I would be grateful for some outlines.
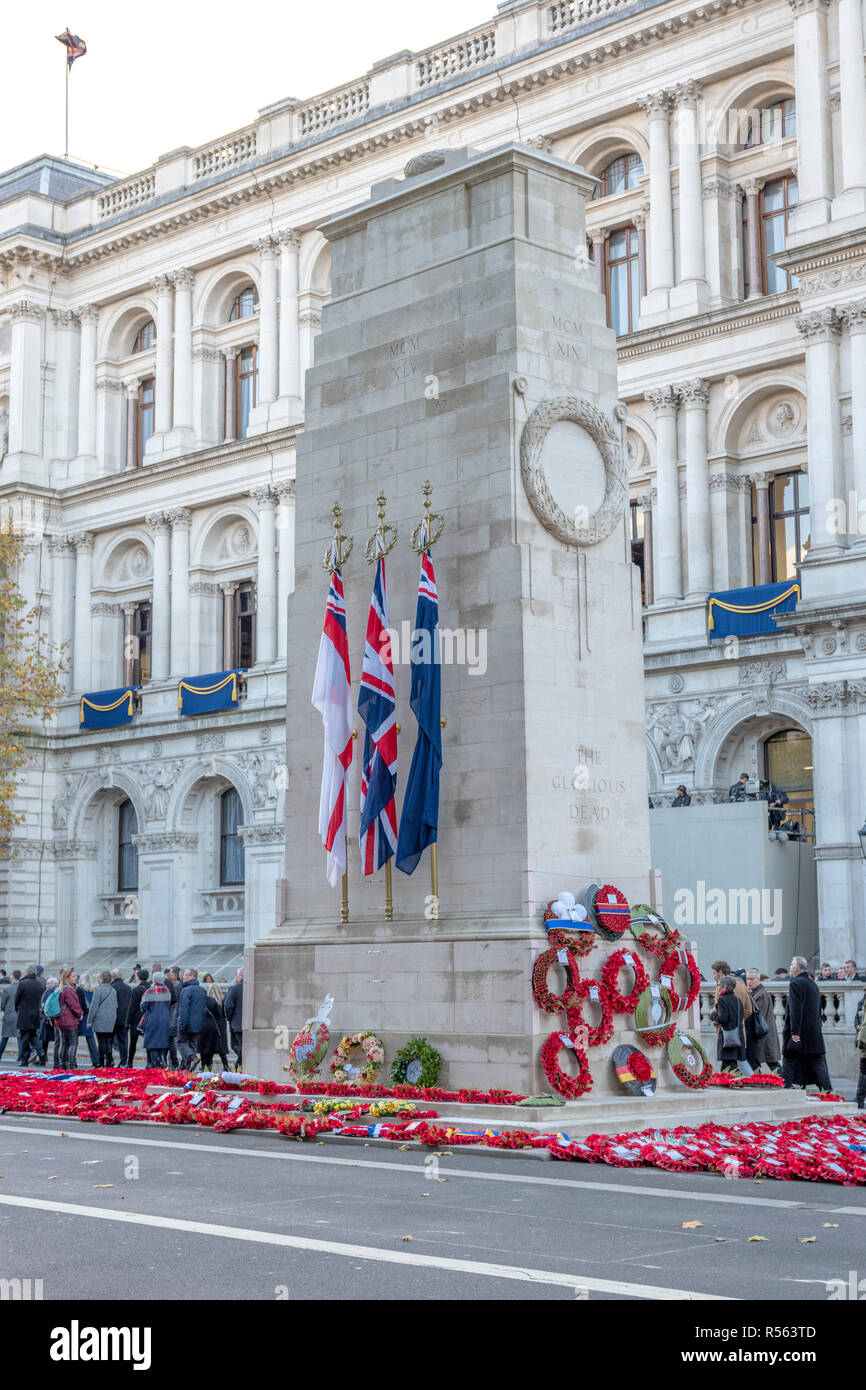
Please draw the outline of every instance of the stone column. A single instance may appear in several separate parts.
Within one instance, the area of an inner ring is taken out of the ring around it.
[[[81,323],[78,407],[78,457],[83,458],[93,458],[96,454],[96,339],[98,312],[94,306],[86,304],[79,307],[77,311]]]
[[[225,400],[224,442],[234,442],[237,438],[235,379],[235,365],[240,349],[236,348],[222,349],[225,362],[224,378]]]
[[[840,383],[839,360],[840,322],[833,307],[802,314],[796,321],[805,345],[808,464],[809,473],[811,536],[810,559],[823,553],[836,554],[847,545],[847,538],[834,533],[828,523],[836,513],[836,501],[845,497],[839,402]]]
[[[606,260],[606,243],[608,232],[607,227],[597,227],[589,233],[593,246],[593,256],[596,272],[596,283],[598,291],[606,297],[607,287]]]
[[[651,488],[647,496],[647,505],[645,513],[645,587],[647,608],[655,602],[655,567],[654,544],[654,518],[657,506],[657,489]]]
[[[139,380],[131,379],[125,383],[126,399],[126,456],[125,470],[132,470],[139,466],[139,461],[137,449],[137,431]]]
[[[299,263],[300,237],[293,229],[283,229],[276,237],[280,250],[279,360],[279,396],[297,404],[295,408],[301,410],[300,361],[300,352],[298,319]]]
[[[135,603],[126,603],[122,605],[123,621],[123,684],[127,686],[133,684],[134,674],[134,665],[138,653],[136,649],[137,641],[134,629],[136,607]]]
[[[175,271],[171,277],[175,292],[174,319],[174,385],[173,424],[175,429],[192,430],[192,295],[194,276],[191,270],[183,268]]]
[[[684,409],[687,497],[688,571],[688,597],[692,599],[705,598],[712,588],[712,546],[709,501],[707,423],[707,411],[709,399],[709,383],[697,378],[680,383],[677,389],[678,397]]]
[[[841,119],[841,148],[843,192],[866,189],[866,77],[864,73],[864,35],[862,9],[862,0],[838,0]]]
[[[682,597],[682,571],[677,449],[677,418],[678,398],[674,386],[666,386],[646,393],[645,398],[654,406],[656,425],[657,475],[657,525],[654,536],[654,547],[657,558],[655,592],[656,602],[670,602]]]
[[[829,221],[833,186],[829,80],[827,68],[828,59],[827,13],[831,0],[789,0],[795,19],[795,87],[797,103],[797,128],[799,204],[791,219],[791,227],[794,232]],[[860,58],[862,80],[862,44]]]
[[[671,295],[671,304],[694,313],[707,309],[709,297],[706,275],[700,136],[698,118],[700,87],[695,81],[689,80],[676,86],[674,94],[677,105],[678,128],[680,272],[678,285]]]
[[[42,450],[42,405],[41,372],[44,308],[33,300],[22,299],[10,305],[8,311],[11,328],[9,396],[9,422],[8,455],[27,454],[40,458]],[[4,482],[9,468],[8,459],[4,464]]]
[[[302,397],[305,392],[305,374],[313,364],[314,354],[313,344],[318,331],[321,326],[321,314],[314,310],[304,310],[299,315],[299,324],[301,335],[301,381]]]
[[[74,593],[73,549],[67,536],[57,536],[48,538],[48,547],[51,560],[51,641],[56,656],[60,656],[63,643],[67,644],[62,656],[68,668],[72,636],[72,626],[69,603]],[[70,672],[67,670],[61,674],[61,685],[64,693],[70,690]]]
[[[189,538],[192,512],[185,508],[174,508],[165,515],[171,526],[171,605],[170,628],[170,671],[173,678],[191,675],[189,668],[190,631],[189,596]]]
[[[154,278],[152,285],[157,295],[156,338],[156,349],[155,354],[156,366],[154,431],[156,435],[164,435],[171,429],[172,407],[172,309],[173,287],[170,275],[162,274]],[[162,448],[162,439],[154,447]],[[153,438],[148,444],[153,444]]]
[[[256,243],[261,263],[261,285],[259,309],[260,330],[258,364],[258,404],[265,407],[277,397],[278,371],[277,267],[274,239],[268,236]]]
[[[763,269],[761,249],[761,227],[760,194],[764,181],[752,178],[740,185],[746,202],[748,237],[748,269],[749,291],[747,298],[751,300],[763,297]]]
[[[756,513],[758,572],[754,576],[754,583],[760,585],[772,583],[769,489],[772,479],[769,473],[748,474],[750,483],[756,488]]]
[[[649,212],[649,203],[642,203],[640,210],[633,216],[633,223],[638,235],[639,287],[640,298],[643,299],[647,293],[647,256],[646,225]]]
[[[277,654],[279,659],[285,660],[287,653],[287,614],[288,598],[294,587],[295,513],[295,481],[288,481],[277,485],[276,489],[279,500],[277,515],[277,529],[279,543],[277,593]]]
[[[220,582],[219,587],[223,595],[223,642],[222,646],[223,658],[223,670],[234,669],[234,596],[238,586],[237,582],[231,581]]]
[[[668,308],[670,290],[674,283],[674,251],[670,159],[669,114],[671,107],[670,93],[662,90],[651,94],[638,102],[647,114],[649,125],[650,233],[649,240],[648,290],[646,311],[642,305],[641,316],[662,312]]]
[[[860,534],[858,520],[862,508],[866,510],[866,299],[843,305],[838,313],[847,331],[849,346],[849,372],[851,387],[851,422],[852,471],[850,481],[857,500],[856,515],[849,518],[849,534],[856,533],[856,544],[866,547],[866,534]]]
[[[151,673],[153,682],[167,680],[169,673],[170,641],[170,590],[169,569],[170,523],[165,513],[157,512],[146,517],[146,523],[154,534]]]
[[[90,685],[92,648],[91,613],[92,561],[95,537],[91,532],[80,532],[70,538],[76,552],[72,687],[74,692],[86,691]]]
[[[56,455],[61,459],[74,459],[78,453],[77,407],[78,385],[79,322],[77,312],[69,308],[51,311],[54,328],[54,351],[56,367],[55,384],[55,400],[60,403],[60,409],[55,411],[54,431]]]
[[[270,664],[276,659],[276,611],[277,597],[275,508],[277,496],[271,487],[264,485],[254,489],[251,494],[256,500],[259,515],[256,644],[256,664]]]

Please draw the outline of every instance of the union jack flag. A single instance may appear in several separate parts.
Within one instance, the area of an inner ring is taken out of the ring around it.
[[[412,669],[410,705],[418,723],[417,737],[402,806],[396,861],[398,868],[409,875],[414,871],[425,848],[438,840],[439,784],[442,754],[440,714],[441,700],[441,656],[439,644],[439,617],[436,581],[429,549],[422,551],[415,625],[415,635],[426,634],[427,644],[413,642],[411,659]]]
[[[311,701],[321,714],[324,728],[324,752],[319,815],[319,830],[327,855],[327,879],[335,887],[346,868],[346,778],[352,759],[352,713],[351,680],[343,584],[340,569],[332,573]]]
[[[397,742],[393,667],[390,646],[384,558],[380,553],[377,563],[367,627],[365,650],[359,697],[358,712],[366,727],[361,787],[360,842],[363,872],[366,877],[375,872],[393,856],[397,841],[397,826],[395,797],[397,774]]]
[[[76,35],[73,35],[68,28],[64,33],[55,36],[57,40],[67,47],[67,64],[70,69],[76,59],[87,54],[87,45],[83,39]]]

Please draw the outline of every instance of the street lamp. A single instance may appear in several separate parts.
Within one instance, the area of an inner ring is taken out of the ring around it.
[[[862,853],[865,860],[866,858],[866,821],[858,832]]]

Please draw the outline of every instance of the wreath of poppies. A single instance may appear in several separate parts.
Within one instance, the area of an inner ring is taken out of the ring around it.
[[[632,932],[639,945],[649,953],[662,959],[673,949],[683,943],[679,933],[672,930],[660,915],[647,904],[638,904],[631,908],[631,922]]]
[[[701,978],[695,958],[686,950],[680,948],[669,952],[661,962],[659,981],[669,991],[674,1012],[687,1011],[698,997],[700,992]],[[673,983],[677,969],[687,970],[690,975],[690,985],[687,993],[682,999],[675,990]]]
[[[569,949],[575,957],[580,958],[587,957],[598,943],[594,932],[589,930],[579,930],[563,926],[561,919],[552,918],[547,920],[547,931],[548,939],[552,946]]]
[[[700,1042],[690,1033],[677,1032],[667,1045],[667,1054],[675,1075],[690,1089],[704,1089],[709,1085],[713,1072],[713,1068]],[[703,1063],[700,1073],[694,1073],[686,1067],[683,1059],[687,1049]]]
[[[574,992],[576,1002],[565,1011],[570,1033],[576,1036],[585,1036],[588,1047],[599,1047],[609,1041],[614,1032],[613,1017],[614,1012],[608,990],[603,984],[591,979],[581,979],[576,984]],[[593,1028],[586,1024],[583,1018],[581,1003],[587,999],[601,1007],[601,1017],[598,1024]]]
[[[646,1030],[641,1032],[641,1039],[644,1044],[649,1047],[656,1046],[666,1046],[672,1039],[676,1031],[677,1024],[673,1022],[661,1029],[655,1030]]]
[[[329,1029],[324,1022],[315,1019],[307,1021],[293,1041],[290,1050],[290,1069],[297,1078],[312,1076],[316,1073],[320,1064],[326,1057],[330,1041]]]
[[[365,1030],[343,1037],[331,1060],[330,1069],[336,1080],[342,1082],[358,1076],[366,1082],[375,1082],[381,1071],[384,1060],[384,1045],[376,1035]],[[350,1061],[351,1053],[359,1048],[366,1059],[360,1068],[353,1067]]]
[[[396,1053],[390,1068],[390,1079],[393,1085],[397,1086],[405,1084],[424,1087],[435,1086],[440,1074],[442,1062],[441,1054],[429,1044],[425,1038],[415,1037]]]
[[[631,919],[629,904],[624,894],[612,884],[605,884],[597,889],[592,898],[592,911],[599,929],[600,934],[611,940],[619,937],[630,927]]]
[[[549,1014],[559,1014],[572,1005],[575,999],[575,983],[580,980],[579,968],[576,958],[567,945],[542,952],[535,961],[532,974],[532,994],[538,1008]],[[567,982],[565,990],[560,995],[550,991],[547,982],[547,973],[553,964],[562,964],[566,970]]]
[[[626,949],[621,949],[611,953],[602,967],[601,980],[614,1013],[633,1014],[640,996],[650,983],[649,978],[642,963],[636,955]],[[634,987],[628,995],[621,994],[618,988],[618,978],[620,971],[625,968],[631,969],[634,975]]]
[[[542,1066],[546,1077],[552,1087],[561,1095],[568,1099],[577,1099],[592,1088],[592,1078],[589,1063],[585,1051],[567,1034],[555,1030],[542,1046],[541,1053]],[[559,1055],[564,1047],[573,1052],[579,1064],[579,1071],[576,1077],[565,1073],[559,1063]]]

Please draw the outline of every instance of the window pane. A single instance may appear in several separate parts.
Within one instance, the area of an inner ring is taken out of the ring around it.
[[[627,160],[627,188],[633,188],[637,186],[641,177],[643,176],[643,165],[639,156],[635,154],[630,154]]]
[[[239,437],[244,438],[247,434],[250,413],[253,402],[253,378],[249,376],[240,378],[239,425]]]
[[[794,474],[778,475],[772,483],[772,505],[774,513],[795,510],[795,487]]]
[[[799,510],[807,510],[810,504],[809,487],[809,476],[806,472],[801,472],[796,475],[798,503]]]
[[[626,176],[625,159],[617,158],[608,165],[606,175],[607,193],[611,194],[623,191],[626,185]]]
[[[762,136],[765,143],[779,140],[782,136],[782,119],[783,115],[781,102],[765,109],[762,116]]]
[[[759,582],[760,568],[758,541],[758,532],[757,523],[753,517],[752,526],[752,581],[756,586]]]
[[[749,268],[750,264],[749,249],[749,234],[748,219],[745,214],[747,206],[745,198],[743,204],[744,214],[742,228],[742,249],[743,271],[744,297],[748,297],[750,290]]]
[[[789,207],[797,206],[799,197],[798,188],[798,182],[796,178],[789,178],[787,182],[787,203]]]
[[[794,98],[789,98],[783,104],[784,108],[783,123],[783,136],[788,137],[795,135],[797,126],[796,119],[796,104]]]
[[[782,180],[778,180],[766,184],[763,191],[763,198],[764,208],[766,212],[778,211],[782,209],[784,205],[784,186]]]
[[[636,504],[631,504],[631,533],[633,541],[639,541],[644,539],[645,532],[644,517],[644,509],[640,506]]]
[[[628,247],[626,228],[611,233],[608,239],[608,257],[611,261],[623,258],[627,255]]]
[[[244,883],[244,849],[243,842],[237,832],[242,816],[242,809],[239,796],[235,789],[231,788],[222,794],[220,806],[221,830],[220,861],[220,882],[226,884]]]
[[[639,273],[639,263],[636,255],[629,261],[630,271],[630,331],[634,330],[637,326],[639,315],[640,292]]]
[[[618,336],[627,333],[629,329],[628,318],[628,281],[627,266],[624,262],[610,268],[610,326]]]
[[[765,219],[765,271],[768,295],[787,290],[787,279],[785,271],[776,265],[771,256],[776,252],[781,252],[784,248],[784,217],[781,215]]]

